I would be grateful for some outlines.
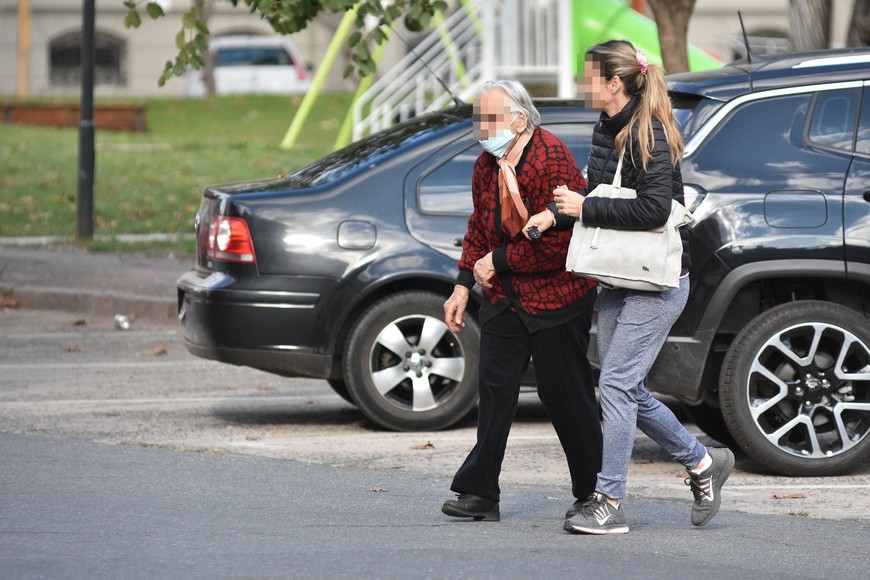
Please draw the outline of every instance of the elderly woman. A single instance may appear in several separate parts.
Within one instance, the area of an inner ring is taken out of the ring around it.
[[[478,283],[486,296],[478,314],[481,327],[479,379],[480,395],[477,442],[455,476],[451,488],[459,497],[444,503],[442,510],[446,515],[492,521],[500,519],[498,479],[510,429],[516,411],[521,380],[533,357],[539,395],[557,432],[567,459],[575,502],[569,517],[593,490],[601,458],[601,433],[591,371],[585,355],[589,339],[595,282],[567,273],[564,266],[571,232],[554,228],[533,242],[522,234],[529,214],[546,210],[555,188],[563,184],[577,191],[586,185],[568,146],[539,126],[541,118],[524,87],[514,80],[485,83],[474,106],[474,129],[484,149],[475,163],[472,182],[473,210],[464,240],[454,292],[445,304],[445,321],[453,332],[461,331],[471,288]]]

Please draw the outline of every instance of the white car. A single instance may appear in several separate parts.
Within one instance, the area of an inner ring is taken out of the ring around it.
[[[212,38],[208,47],[213,57],[216,94],[304,94],[310,86],[312,74],[309,67],[299,52],[288,39],[277,36],[226,36]],[[203,70],[190,70],[184,75],[184,96],[200,97],[207,94]]]

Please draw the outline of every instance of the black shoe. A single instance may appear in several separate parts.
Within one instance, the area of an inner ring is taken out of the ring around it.
[[[477,521],[500,521],[499,507],[499,503],[473,494],[460,494],[456,500],[449,500],[445,501],[442,507],[442,512],[447,515],[455,517],[470,517]]]

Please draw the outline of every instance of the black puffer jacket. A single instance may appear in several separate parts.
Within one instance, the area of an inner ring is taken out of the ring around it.
[[[659,228],[665,224],[670,213],[672,198],[684,204],[682,177],[679,166],[673,169],[663,126],[658,120],[653,120],[653,130],[654,144],[645,171],[637,144],[636,129],[632,140],[635,146],[631,152],[626,144],[622,170],[622,186],[637,190],[637,198],[631,200],[587,197],[582,207],[582,220],[584,224],[616,229],[643,230]],[[591,191],[601,183],[612,183],[618,163],[618,152],[615,145],[615,137],[629,122],[637,105],[635,97],[617,114],[609,118],[604,111],[594,129],[591,148],[587,166],[587,191]],[[686,228],[680,228],[683,247],[682,266],[687,270],[690,264],[688,250],[688,233]],[[558,216],[559,227],[573,226],[575,220],[569,216]],[[555,204],[551,204],[549,208],[555,212]]]

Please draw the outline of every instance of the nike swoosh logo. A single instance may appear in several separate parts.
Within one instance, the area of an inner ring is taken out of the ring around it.
[[[602,518],[603,517],[596,517],[596,519],[599,525],[603,525],[611,518],[613,514],[607,514],[607,515]]]

